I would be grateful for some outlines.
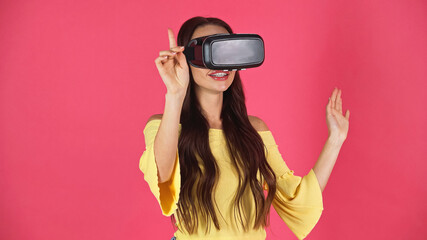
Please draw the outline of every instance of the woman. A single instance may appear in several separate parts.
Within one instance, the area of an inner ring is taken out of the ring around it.
[[[313,169],[304,177],[294,176],[283,160],[272,134],[266,125],[260,118],[247,115],[244,93],[239,73],[235,71],[229,71],[226,80],[221,80],[211,75],[217,71],[189,66],[183,53],[184,48],[191,39],[219,33],[234,33],[229,25],[217,18],[194,17],[184,22],[178,34],[178,47],[172,30],[168,29],[170,49],[161,51],[155,63],[162,79],[167,88],[164,113],[151,116],[148,120],[144,129],[146,148],[140,159],[140,168],[152,192],[160,204],[163,215],[170,216],[173,224],[178,228],[172,239],[229,239],[266,239],[266,233],[264,228],[269,225],[269,212],[271,204],[284,222],[299,239],[305,238],[317,223],[323,210],[322,192],[325,187],[342,144],[346,138],[348,129],[349,110],[343,117],[342,110],[341,91],[335,88],[326,108],[329,137],[321,154]],[[267,190],[267,198],[263,192]]]

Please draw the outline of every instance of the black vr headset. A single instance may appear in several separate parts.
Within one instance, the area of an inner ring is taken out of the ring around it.
[[[226,71],[235,70],[244,70],[247,68],[259,67],[263,62],[265,57],[264,44],[263,40],[258,34],[224,34],[216,34],[192,39],[188,44],[183,52],[189,64],[195,67],[202,68],[206,68],[216,70],[222,70]]]

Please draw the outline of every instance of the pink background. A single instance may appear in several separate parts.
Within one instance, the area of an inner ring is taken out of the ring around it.
[[[351,110],[349,133],[323,195],[324,210],[321,218],[307,239],[424,239],[426,234],[426,184],[427,84],[427,2],[419,1],[262,1],[178,1],[23,1],[1,0],[0,8],[0,239],[170,239],[174,233],[169,218],[163,216],[138,167],[139,159],[145,148],[143,129],[149,116],[163,112],[166,89],[153,62],[160,51],[169,49],[166,27],[171,27],[176,35],[182,23],[193,16],[218,17],[228,22],[236,33],[258,33],[265,39],[266,59],[262,66],[241,72],[246,94],[249,114],[262,118],[273,133],[284,159],[296,175],[304,176],[314,166],[327,136],[325,105],[334,87],[342,88],[343,110]],[[296,239],[272,207],[271,214],[272,227],[266,230],[269,239]]]

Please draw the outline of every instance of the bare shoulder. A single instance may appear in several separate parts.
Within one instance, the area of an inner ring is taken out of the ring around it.
[[[155,114],[151,116],[150,116],[146,123],[146,125],[149,121],[157,119],[161,120],[163,115],[164,114]]]
[[[252,116],[248,115],[249,119],[253,127],[258,131],[269,131],[269,129],[265,122],[263,120],[256,116]]]

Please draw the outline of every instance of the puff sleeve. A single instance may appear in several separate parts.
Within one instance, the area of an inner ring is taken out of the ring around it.
[[[163,183],[159,183],[158,178],[158,170],[154,152],[154,140],[161,122],[159,119],[149,120],[143,131],[145,139],[146,148],[139,160],[139,167],[144,175],[144,179],[148,184],[151,191],[157,200],[160,206],[163,215],[170,216],[176,211],[178,202],[181,183],[180,174],[180,169],[178,149],[177,148],[174,168],[170,179]],[[181,131],[181,124],[179,128]]]
[[[321,188],[313,169],[310,169],[309,173],[302,177],[294,175],[294,171],[289,169],[283,160],[273,136],[270,131],[261,131],[260,134],[266,147],[266,158],[276,175],[277,183],[277,190],[272,204],[277,213],[295,235],[299,239],[305,239],[315,226],[319,220],[323,210],[323,201]],[[264,189],[268,191],[268,187],[264,181]]]

